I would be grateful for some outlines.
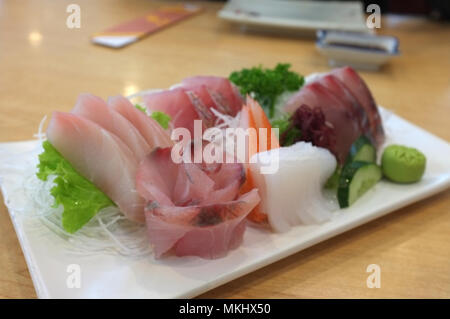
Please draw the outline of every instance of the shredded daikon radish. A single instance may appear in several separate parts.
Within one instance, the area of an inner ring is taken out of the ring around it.
[[[50,193],[55,176],[49,176],[49,179],[45,182],[38,179],[35,174],[33,174],[24,179],[23,185],[26,195],[30,200],[27,210],[27,217],[40,219],[39,220],[57,235],[65,240],[71,245],[67,245],[69,251],[73,253],[85,254],[102,253],[116,253],[128,256],[140,256],[148,254],[152,251],[147,237],[145,225],[136,223],[127,219],[117,207],[108,207],[101,210],[85,225],[81,229],[75,233],[71,234],[65,231],[62,226],[62,217],[63,207],[60,206],[56,208],[52,207],[54,200]]]
[[[234,129],[241,128],[240,123],[241,111],[235,116],[226,115],[220,112],[213,108],[211,110],[217,118],[214,129],[218,129],[222,131],[222,135],[223,139],[219,140],[215,139],[214,142],[215,144],[220,145],[224,148],[224,151],[230,154],[235,154],[237,161],[244,163],[246,162],[245,154],[237,151],[239,136],[237,135],[241,133]],[[240,156],[243,155],[244,157]]]
[[[215,127],[222,129],[225,128],[236,128],[239,126],[240,116],[240,111],[235,117],[228,115],[224,114],[218,111],[214,108],[210,108],[210,109],[214,114],[217,118],[216,120]]]
[[[42,141],[44,140],[46,136],[44,132],[43,133],[43,128],[47,118],[47,115],[43,115],[45,116],[41,119],[38,130],[38,133],[34,134],[33,136],[39,140]]]

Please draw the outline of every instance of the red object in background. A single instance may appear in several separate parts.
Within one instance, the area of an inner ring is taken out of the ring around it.
[[[389,12],[396,13],[422,14],[429,14],[431,10],[430,4],[429,1],[423,0],[398,1],[394,0],[389,0],[388,2],[388,6]]]
[[[98,44],[115,48],[119,48],[135,42],[144,37],[159,30],[191,16],[201,11],[201,7],[195,5],[181,4],[176,5],[164,6],[145,14],[145,16],[114,26],[102,32],[98,32],[92,36],[92,42]]]

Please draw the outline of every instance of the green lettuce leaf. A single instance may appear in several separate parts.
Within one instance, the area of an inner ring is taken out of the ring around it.
[[[171,119],[171,117],[165,113],[160,111],[154,111],[153,113],[152,111],[151,117],[156,121],[165,129],[169,128],[168,127],[168,125]]]
[[[146,109],[142,106],[139,104],[135,104],[135,107],[139,110],[145,113],[146,113]]]
[[[155,111],[149,116],[151,117],[156,121],[165,129],[169,128],[168,127],[169,122],[171,121],[171,117],[167,114],[161,111]],[[142,106],[138,104],[135,104],[135,107],[146,114],[147,114],[146,109]]]
[[[273,128],[278,128],[279,130],[279,136],[280,144],[283,146],[289,146],[293,144],[300,139],[301,135],[301,131],[297,127],[293,126],[289,117],[287,116],[283,116],[283,117],[271,121],[271,124]]]
[[[103,208],[111,206],[115,206],[111,199],[101,191],[91,182],[79,174],[67,160],[54,148],[50,142],[44,140],[43,144],[44,152],[39,155],[39,160],[37,176],[41,180],[46,181],[50,175],[57,175],[53,182],[56,184],[51,190],[51,194],[55,199],[53,207],[63,206],[64,210],[62,214],[62,225],[65,230],[70,233],[74,233],[85,225],[97,212]]]

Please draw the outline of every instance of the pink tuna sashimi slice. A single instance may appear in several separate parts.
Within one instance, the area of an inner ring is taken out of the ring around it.
[[[211,76],[196,76],[186,78],[181,82],[182,87],[195,91],[195,88],[199,87],[204,86],[209,90],[210,95],[212,99],[216,105],[220,105],[217,109],[218,111],[223,110],[228,110],[227,115],[235,116],[240,110],[244,102],[242,98],[239,93],[239,91],[227,78]]]
[[[241,187],[244,183],[246,179],[245,168],[242,164],[238,163],[228,163],[224,164],[217,164],[217,168],[214,170],[209,172],[205,170],[210,178],[215,182],[214,190],[203,202],[203,204],[211,203],[224,202],[231,201],[237,198],[239,191]],[[206,166],[211,166],[211,164],[206,164]]]
[[[175,128],[182,127],[188,129],[193,135],[194,129],[194,120],[200,119],[190,99],[183,88],[176,88],[171,90],[166,90],[147,94],[143,97],[143,101],[146,107],[150,112],[155,111],[161,111],[171,116],[171,122]]]
[[[258,194],[247,197],[238,198],[239,189],[245,177],[243,165],[239,163],[213,164],[174,163],[171,159],[171,148],[162,149],[157,147],[140,165],[136,177],[136,183],[139,194],[147,200],[146,211],[146,219],[151,242],[155,249],[155,253],[158,258],[173,247],[176,255],[194,255],[206,258],[213,258],[221,256],[229,249],[233,248],[241,242],[245,225],[240,223],[259,201]],[[190,246],[198,238],[209,241],[200,246]],[[213,242],[209,236],[216,236]]]
[[[318,96],[308,89],[305,89],[310,85],[308,84],[300,89],[300,90],[292,95],[283,107],[285,112],[291,113],[291,114],[295,112],[297,108],[298,108],[302,105],[307,105],[311,107],[313,107],[318,106],[320,101]]]
[[[199,117],[202,121],[203,127],[208,128],[214,126],[216,117],[212,111],[211,110],[195,92],[186,90],[187,91],[185,91],[191,101],[191,102]]]
[[[140,133],[146,141],[152,150],[156,147],[169,147],[173,145],[173,143],[168,132],[164,130],[158,122],[133,106],[129,100],[121,96],[115,96],[108,99],[109,106],[119,113],[134,125],[134,126]]]
[[[342,67],[344,68],[335,69],[330,73],[334,75],[338,78],[347,86],[349,90],[359,102],[365,109],[368,115],[372,134],[377,146],[381,145],[384,140],[384,131],[377,105],[370,91],[362,78],[350,67]]]
[[[320,109],[324,115],[327,124],[333,131],[334,139],[334,144],[326,146],[337,158],[340,163],[344,163],[349,150],[352,144],[362,133],[359,122],[351,108],[344,104],[341,99],[320,83],[316,82],[312,82],[304,87],[289,100],[286,106],[287,110],[296,109],[302,105],[306,105],[312,110],[316,108]]]
[[[92,121],[99,125],[103,128],[114,134],[122,140],[130,149],[139,161],[147,155],[152,149],[134,125],[120,114],[108,106],[105,101],[98,97],[90,94],[80,94],[74,107],[71,112],[72,113]]]
[[[222,106],[220,104],[218,107],[212,98],[208,89],[205,85],[188,85],[182,82],[180,87],[184,89],[187,92],[192,92],[202,101],[204,105],[210,109],[211,108],[217,108]],[[220,112],[225,113],[225,110],[220,110],[218,109]]]
[[[204,84],[200,85],[189,83],[182,83],[181,86],[183,88],[188,92],[192,92],[202,101],[204,105],[210,109],[213,108],[223,114],[232,114],[233,112],[228,103],[224,98],[222,98],[220,94],[213,92]],[[214,119],[216,118],[214,115]]]
[[[336,148],[334,152],[340,162],[344,162],[352,144],[362,133],[360,129],[359,122],[352,111],[343,103],[339,97],[335,95],[325,87],[319,83],[312,83],[309,89],[320,99],[320,106],[325,116],[326,121],[332,124],[336,132]]]
[[[138,162],[130,149],[117,137],[97,124],[80,116],[69,113],[54,112],[47,130],[47,137],[50,142],[75,168],[80,174],[89,180],[112,199],[129,219],[140,222],[144,222],[144,200],[140,197],[135,188],[135,176]]]
[[[347,107],[351,109],[355,116],[358,120],[361,130],[370,136],[370,127],[368,121],[368,116],[366,111],[344,84],[336,76],[329,74],[319,77],[318,82],[323,85],[327,88],[344,103]]]
[[[153,245],[156,258],[173,249],[177,256],[197,256],[210,259],[223,257],[228,251],[237,247],[242,242],[246,224],[245,218],[258,203],[260,199],[256,189],[251,190],[234,201],[203,205],[179,207],[164,206],[146,210],[145,215],[150,241]]]

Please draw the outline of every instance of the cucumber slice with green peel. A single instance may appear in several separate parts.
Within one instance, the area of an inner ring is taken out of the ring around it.
[[[339,185],[339,180],[342,167],[339,165],[338,165],[333,173],[328,179],[324,187],[327,189],[337,189]]]
[[[376,163],[376,150],[370,141],[366,136],[362,135],[353,143],[350,149],[349,154],[346,161],[346,165],[349,165],[350,163],[358,161],[372,163]],[[333,189],[338,188],[342,167],[338,166],[332,176],[330,176],[325,185],[325,188],[329,189]]]
[[[347,163],[359,161],[374,163],[376,162],[376,150],[370,141],[366,136],[362,135],[353,143],[350,149],[349,154],[347,158]]]
[[[337,194],[339,204],[342,209],[351,205],[359,198],[379,181],[382,177],[382,172],[379,166],[375,164],[361,161],[355,161],[344,166],[340,176]]]

